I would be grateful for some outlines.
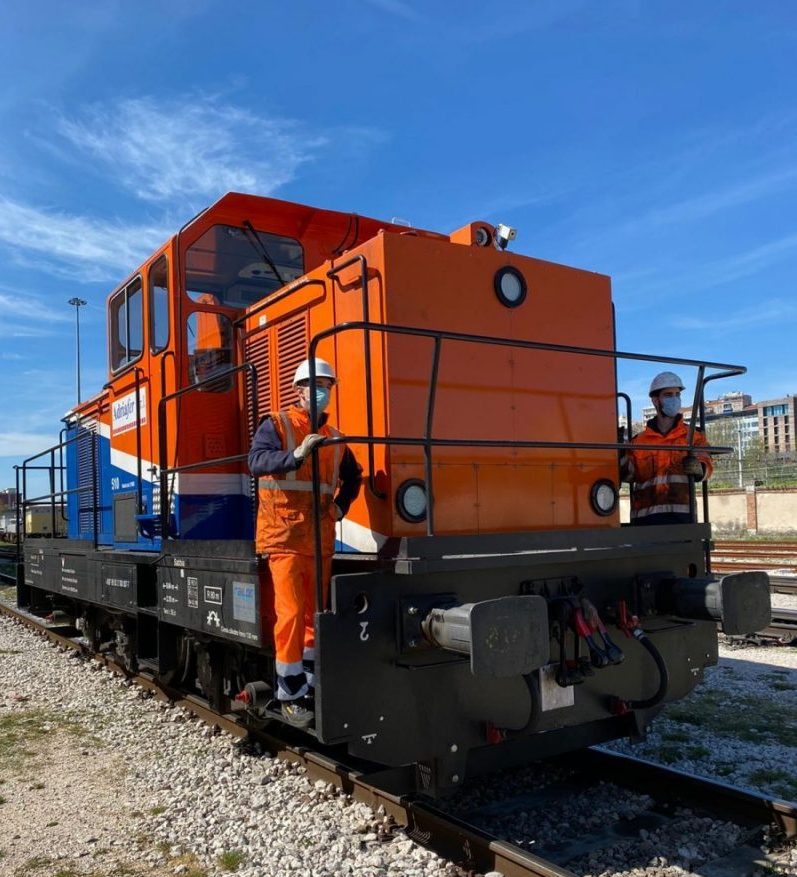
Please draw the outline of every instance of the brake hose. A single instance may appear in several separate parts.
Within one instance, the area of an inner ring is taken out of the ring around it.
[[[633,700],[625,702],[630,709],[646,709],[657,705],[665,698],[669,685],[669,676],[666,664],[661,654],[650,639],[640,627],[634,627],[631,632],[633,636],[649,653],[655,662],[659,672],[659,683],[657,691],[650,697],[642,700]]]

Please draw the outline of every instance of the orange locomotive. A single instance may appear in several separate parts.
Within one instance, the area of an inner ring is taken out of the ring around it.
[[[68,537],[27,543],[22,602],[71,611],[96,645],[110,641],[122,659],[172,678],[198,679],[201,692],[218,706],[242,708],[260,720],[280,717],[270,700],[273,671],[269,588],[253,550],[256,489],[245,464],[251,437],[262,417],[292,404],[294,370],[306,358],[332,362],[337,376],[328,413],[363,469],[363,489],[337,528],[330,597],[324,601],[320,526],[316,526],[316,694],[314,735],[397,770],[415,764],[419,783],[431,793],[457,784],[466,774],[624,735],[639,735],[663,703],[686,695],[716,657],[716,619],[731,630],[758,625],[769,609],[765,576],[713,577],[707,571],[708,524],[627,529],[619,521],[616,357],[657,358],[616,352],[609,278],[506,251],[513,230],[475,221],[448,235],[255,196],[228,194],[185,226],[108,298],[110,375],[105,388],[67,416],[65,489],[46,500],[68,510]],[[706,380],[744,371],[736,366],[668,359],[698,367],[697,399]],[[313,454],[314,502],[320,510],[318,458]]]

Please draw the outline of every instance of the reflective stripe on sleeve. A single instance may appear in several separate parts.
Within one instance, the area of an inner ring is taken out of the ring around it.
[[[689,480],[689,477],[685,475],[672,474],[656,476],[644,482],[635,484],[635,490],[641,490],[656,485],[662,485],[678,483],[688,484]]]
[[[673,504],[662,504],[653,506],[638,510],[632,511],[632,517],[637,518],[646,517],[653,514],[668,513],[690,514],[690,509],[689,505]]]
[[[268,476],[264,476],[259,479],[258,485],[260,489],[291,491],[312,491],[313,488],[312,481],[284,480],[280,480],[274,479]],[[329,494],[333,493],[333,487],[325,483],[320,483],[320,492],[323,494]]]
[[[293,676],[303,674],[303,666],[301,661],[288,663],[277,660],[276,659],[275,664],[276,673],[280,676]]]

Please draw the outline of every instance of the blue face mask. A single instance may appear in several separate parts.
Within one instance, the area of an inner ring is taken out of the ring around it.
[[[328,406],[330,399],[330,389],[322,387],[317,387],[315,391],[316,404],[319,412],[324,411]]]
[[[663,414],[668,417],[674,417],[679,413],[681,406],[681,399],[680,394],[676,396],[669,396],[661,398],[661,409]]]

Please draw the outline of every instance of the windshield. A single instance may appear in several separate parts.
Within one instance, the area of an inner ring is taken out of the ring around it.
[[[255,230],[250,226],[246,228],[223,225],[215,225],[204,234],[186,251],[186,292],[192,300],[203,303],[238,308],[246,307],[304,274],[303,252],[299,240]]]

